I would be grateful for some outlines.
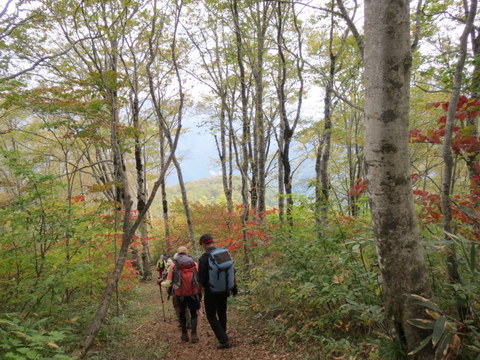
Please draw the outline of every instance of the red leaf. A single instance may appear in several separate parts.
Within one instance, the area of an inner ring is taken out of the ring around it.
[[[76,195],[78,196],[73,196],[72,199],[74,202],[81,202],[85,201],[85,196],[83,195]]]

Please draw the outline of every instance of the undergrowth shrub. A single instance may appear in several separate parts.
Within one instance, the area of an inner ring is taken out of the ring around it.
[[[2,359],[7,360],[23,360],[27,359],[44,360],[74,360],[70,356],[66,355],[64,350],[58,343],[63,341],[70,330],[66,328],[59,330],[47,330],[45,325],[52,320],[48,318],[39,319],[33,316],[28,319],[23,319],[16,314],[4,314],[2,319],[0,319],[0,354]]]
[[[371,234],[365,227],[366,219],[341,219],[344,223],[336,221],[323,229],[321,235],[317,234],[311,214],[307,210],[296,215],[302,225],[291,227],[284,227],[272,231],[270,243],[254,250],[255,259],[249,288],[252,292],[251,308],[255,311],[261,313],[266,320],[272,321],[293,339],[315,339],[317,343],[323,343],[322,339],[337,339],[340,347],[349,347],[348,353],[359,351],[354,339],[363,337],[367,334],[379,328],[383,329],[384,315],[381,296],[381,286],[374,245]],[[345,337],[350,337],[350,343],[341,343]],[[366,346],[373,350],[377,346]]]
[[[318,232],[312,212],[300,203],[292,214],[294,226],[264,226],[269,229],[269,241],[251,250],[252,266],[249,279],[245,284],[250,295],[250,308],[267,323],[269,331],[280,334],[287,334],[291,342],[313,340],[323,348],[322,353],[331,356],[358,356],[370,359],[404,359],[408,356],[396,338],[390,322],[386,317],[383,304],[382,283],[370,221],[366,216],[354,218],[330,213],[329,222]],[[480,297],[478,259],[477,255],[479,244],[460,235],[455,235],[451,241],[445,241],[442,229],[431,226],[421,229],[428,274],[431,280],[432,297],[441,309],[440,316],[447,318],[451,328],[445,339],[452,339],[451,347],[455,346],[463,359],[476,359],[480,353],[479,327]],[[457,260],[462,283],[452,284],[448,281],[445,253],[453,241],[457,249]],[[465,319],[459,319],[456,307],[458,298],[470,309]],[[277,215],[266,218],[269,222],[278,223]],[[430,324],[435,324],[439,321],[434,319]]]

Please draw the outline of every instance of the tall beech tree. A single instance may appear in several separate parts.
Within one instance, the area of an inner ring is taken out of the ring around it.
[[[416,294],[429,297],[431,293],[426,270],[415,211],[410,178],[410,165],[408,149],[409,96],[411,63],[410,23],[409,0],[366,0],[365,5],[365,106],[366,123],[365,144],[365,157],[368,186],[374,229],[387,310],[392,317],[400,341],[411,351],[418,346],[426,335],[424,331],[408,323],[410,319],[424,317],[424,311],[409,298],[408,294]],[[433,354],[427,346],[417,357],[423,359],[433,359]]]

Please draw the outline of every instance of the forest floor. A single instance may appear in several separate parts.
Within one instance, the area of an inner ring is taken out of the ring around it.
[[[173,360],[189,360],[226,359],[230,360],[277,359],[300,359],[304,360],[323,359],[317,355],[312,355],[312,348],[306,349],[292,344],[283,336],[272,336],[266,328],[260,325],[261,321],[248,314],[232,301],[229,300],[228,319],[228,333],[231,340],[232,348],[220,350],[216,349],[217,342],[201,308],[199,318],[199,332],[200,342],[193,344],[180,341],[181,335],[170,298],[168,302],[163,288],[165,319],[163,315],[159,286],[153,281],[139,285],[137,298],[125,310],[125,318],[117,324],[110,324],[103,326],[109,328],[100,334],[94,347],[87,356],[87,360],[154,360],[158,359]],[[118,329],[112,331],[112,326]]]

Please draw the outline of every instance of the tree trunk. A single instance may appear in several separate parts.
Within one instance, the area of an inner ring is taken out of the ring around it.
[[[233,0],[231,4],[231,9],[233,17],[235,30],[237,64],[238,64],[240,73],[240,86],[242,126],[241,150],[243,159],[239,159],[239,150],[236,146],[237,162],[241,175],[242,184],[241,186],[241,190],[243,209],[241,216],[243,248],[244,252],[244,262],[248,267],[249,263],[248,241],[247,230],[247,223],[249,216],[248,182],[249,156],[248,148],[250,127],[248,113],[248,103],[246,77],[243,54],[243,43],[239,20],[238,4],[238,0]]]
[[[441,201],[443,216],[443,228],[445,232],[445,239],[451,243],[447,248],[447,257],[446,257],[449,279],[450,283],[454,285],[461,283],[457,260],[455,244],[450,236],[453,232],[452,225],[452,218],[450,197],[452,192],[452,181],[454,164],[451,147],[452,143],[453,127],[456,111],[461,89],[462,77],[467,51],[467,41],[472,28],[477,6],[477,0],[472,0],[464,30],[460,39],[460,55],[457,63],[453,81],[453,87],[450,99],[445,127],[445,133],[442,153],[445,165],[443,170],[441,196]],[[468,309],[463,299],[457,296],[457,309],[461,320],[465,319]]]
[[[266,160],[265,118],[263,112],[264,84],[263,70],[264,66],[265,40],[265,34],[267,30],[269,18],[269,4],[265,1],[257,2],[256,17],[256,61],[254,62],[253,75],[255,86],[255,95],[254,99],[255,113],[255,125],[254,134],[256,151],[255,152],[256,180],[256,192],[255,213],[258,217],[265,210]]]
[[[282,136],[284,129],[283,130],[284,125],[281,120],[279,132],[280,134],[278,141],[278,146],[279,150],[278,155],[278,192],[279,196],[278,199],[279,215],[279,219],[282,224],[285,222],[285,184],[284,182],[285,178],[283,164],[283,159],[281,155],[282,149],[284,147],[283,140],[283,136]]]
[[[286,218],[290,225],[293,226],[292,210],[294,205],[292,194],[293,194],[293,173],[290,160],[290,149],[294,133],[300,117],[303,99],[303,90],[304,86],[303,73],[302,36],[295,11],[294,5],[286,4],[279,2],[276,5],[276,13],[277,21],[276,26],[277,34],[276,35],[278,59],[277,90],[277,94],[279,105],[280,129],[280,133],[278,142],[279,146],[279,175],[283,178],[280,182],[283,187],[282,191],[286,196]],[[289,65],[284,52],[293,52],[287,48],[284,33],[286,27],[284,23],[286,19],[291,20],[297,36],[297,52],[295,62],[296,70],[296,74],[299,84],[297,96],[297,105],[296,112],[291,123],[289,120],[286,107],[287,101],[287,94],[286,90],[288,77],[287,69]],[[280,216],[283,217],[283,209],[284,199],[281,202],[282,207]]]
[[[316,220],[319,234],[321,231],[322,225],[326,223],[327,218],[329,198],[329,192],[330,186],[328,174],[328,164],[330,156],[331,142],[332,121],[331,114],[333,110],[332,100],[334,83],[336,71],[336,57],[333,52],[334,20],[333,15],[334,5],[332,2],[332,9],[329,42],[329,68],[328,77],[326,80],[324,104],[324,127],[322,137],[318,149],[315,169],[316,171]]]
[[[363,147],[357,141],[353,144],[349,141],[347,145],[347,155],[349,167],[349,176],[348,181],[349,189],[352,189],[357,179],[361,179],[365,176],[364,172],[364,168]],[[349,129],[353,135],[352,136],[354,139],[360,137],[360,128],[359,124],[361,121],[359,115],[355,114],[351,122],[353,128],[346,124],[345,127]],[[349,214],[355,217],[359,215],[360,206],[357,203],[358,195],[349,195],[348,202],[349,200]]]
[[[277,94],[279,105],[280,129],[279,154],[279,158],[281,166],[278,173],[282,175],[281,183],[283,187],[282,191],[286,196],[286,208],[285,215],[289,224],[293,227],[293,221],[291,213],[293,207],[290,160],[290,146],[293,133],[288,120],[286,108],[287,98],[285,91],[287,76],[287,68],[286,59],[284,53],[284,41],[283,37],[284,25],[284,14],[283,12],[285,5],[280,2],[276,3],[277,27],[277,47],[279,66],[278,64],[277,87]],[[282,198],[282,210],[281,217],[283,217],[283,206],[285,202]]]
[[[192,245],[192,250],[195,252],[197,248],[196,245],[194,233],[192,217],[191,216],[190,207],[188,202],[188,198],[186,190],[182,172],[181,167],[178,161],[174,155],[173,157],[173,162],[176,169],[180,188],[187,224],[187,228],[189,236],[189,239]]]
[[[425,317],[425,310],[414,303],[407,295],[416,294],[429,297],[430,291],[419,234],[410,179],[410,166],[408,146],[409,95],[411,60],[409,28],[409,0],[366,0],[365,5],[365,81],[366,94],[365,105],[366,122],[365,149],[366,169],[376,243],[388,314],[392,315],[399,338],[409,350],[413,350],[426,336],[424,331],[409,324],[407,320]],[[433,354],[427,346],[419,355],[418,359],[433,359]]]
[[[222,92],[220,96],[221,96],[220,123],[220,145],[217,141],[217,149],[219,156],[221,164],[222,180],[223,188],[227,204],[228,213],[232,215],[233,209],[233,190],[231,186],[231,182],[229,180],[229,173],[231,166],[231,149],[229,145],[227,148],[227,135],[228,137],[226,122],[227,107],[225,99],[226,95]]]
[[[466,159],[469,171],[470,183],[470,195],[474,200],[474,206],[477,212],[480,213],[480,186],[477,182],[477,179],[480,179],[480,149],[469,154]],[[480,99],[480,29],[473,28],[471,31],[472,46],[473,52],[474,65],[471,78],[472,98],[476,99]],[[479,117],[470,115],[467,120],[467,126],[472,130],[468,133],[475,139],[479,139],[478,127]],[[480,234],[480,221],[478,221],[473,224],[474,230],[477,234]],[[480,272],[480,262],[477,262],[477,268]]]
[[[138,95],[138,79],[135,78],[132,82],[132,90],[133,94],[132,105],[132,111],[133,125],[136,130],[135,135],[135,144],[134,148],[137,188],[137,209],[138,213],[142,212],[145,206],[147,196],[146,192],[145,175],[142,152],[142,146],[140,136],[141,131],[139,122],[140,110]],[[142,262],[138,257],[136,264],[137,269],[141,266],[141,273],[144,281],[151,280],[152,276],[150,261],[149,247],[147,242],[148,236],[147,222],[143,221],[139,227],[140,237],[143,251],[141,256]],[[132,253],[137,250],[132,248]],[[136,76],[136,71],[134,75]]]
[[[162,213],[164,223],[165,243],[167,250],[169,245],[168,240],[170,237],[170,231],[168,207],[168,202],[166,188],[166,183],[164,179],[161,184]],[[160,156],[160,168],[163,169],[165,165],[165,138],[162,130],[161,121],[158,122],[159,130]]]
[[[106,88],[110,105],[111,119],[111,144],[112,148],[115,179],[115,186],[118,197],[116,198],[124,213],[123,220],[123,225],[122,244],[116,260],[114,270],[108,281],[102,297],[102,301],[98,309],[86,335],[81,349],[79,355],[80,359],[84,357],[91,346],[95,337],[99,330],[107,313],[109,305],[112,295],[116,288],[128,254],[128,250],[131,243],[134,232],[130,231],[130,223],[129,219],[131,215],[132,203],[128,189],[128,182],[125,170],[125,166],[117,132],[117,127],[119,123],[118,95],[116,90],[113,90]],[[111,65],[113,71],[117,71],[115,58],[114,54]],[[116,50],[116,45],[111,47]]]

